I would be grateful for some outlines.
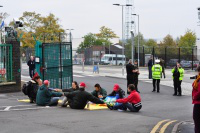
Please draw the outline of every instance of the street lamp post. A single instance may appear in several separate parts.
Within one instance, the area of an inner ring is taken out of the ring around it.
[[[123,5],[117,4],[112,4],[116,6],[121,6],[122,8],[122,48],[123,46],[122,50],[122,54],[124,57],[124,48],[125,50],[124,41],[124,19],[123,21],[124,17],[124,6],[133,6],[130,4]],[[122,69],[122,75],[124,75],[124,70],[125,58],[123,58]]]
[[[70,42],[72,42],[72,36],[71,31],[75,29],[67,29],[65,30],[69,30]]]
[[[139,15],[135,14],[131,14],[138,17],[138,68],[140,65],[140,58],[139,58],[140,46],[139,48],[140,41],[139,28]]]

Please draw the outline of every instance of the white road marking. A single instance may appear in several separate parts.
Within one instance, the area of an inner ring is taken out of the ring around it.
[[[81,78],[85,76],[77,75],[72,75],[75,77],[80,77]]]
[[[9,106],[5,108],[4,111],[9,111],[9,109],[13,106]]]

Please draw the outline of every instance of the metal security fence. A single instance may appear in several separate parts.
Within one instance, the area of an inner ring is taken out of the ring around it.
[[[13,73],[12,64],[13,66],[12,61],[12,45],[8,44],[0,44],[0,83],[11,82],[13,81]]]
[[[62,88],[60,89],[66,88],[70,88],[73,80],[72,55],[72,46],[70,42],[68,43],[46,43],[42,44],[42,62],[43,70],[42,75],[43,73],[43,79],[48,80],[50,81],[51,87],[58,88]]]
[[[196,68],[199,64],[199,60],[198,51],[197,47],[192,48],[174,47],[176,48],[166,47],[139,47],[139,58],[140,66],[144,66],[143,67],[147,66],[148,62],[152,56],[153,60],[157,59],[162,59],[164,62],[165,67],[170,68],[175,66],[176,62],[180,62],[181,66],[185,68],[192,69]],[[96,48],[90,48],[83,50],[73,50],[73,64],[79,65],[84,63],[86,65],[94,65],[98,63],[102,65],[121,65],[128,62],[129,59],[131,59],[132,51],[131,49],[125,49],[125,55],[122,55],[122,50],[112,50],[108,51],[108,49],[104,48],[98,48],[94,47]],[[134,48],[135,53],[133,53],[136,60],[138,60],[138,47]]]

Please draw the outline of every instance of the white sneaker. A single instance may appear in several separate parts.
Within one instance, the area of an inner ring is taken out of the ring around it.
[[[124,110],[118,109],[119,113],[120,112],[126,111]]]

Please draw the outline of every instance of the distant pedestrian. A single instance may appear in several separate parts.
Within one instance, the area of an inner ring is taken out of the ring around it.
[[[31,78],[34,76],[35,70],[35,61],[33,56],[31,56],[30,59],[27,64],[29,67],[29,74]]]
[[[126,66],[127,78],[127,88],[129,84],[134,84],[134,82],[133,77],[134,79],[133,67],[134,67],[132,63],[132,62],[131,58]],[[128,90],[127,89],[127,94],[129,94]]]
[[[132,71],[134,76],[133,77],[133,83],[137,92],[140,93],[138,89],[138,77],[140,73],[139,74],[138,61],[136,60],[134,61],[133,70]]]
[[[148,62],[148,66],[149,74],[149,79],[152,79],[152,72],[153,60],[151,56]]]
[[[156,90],[156,86],[157,88],[157,93],[161,92],[160,91],[160,82],[161,76],[162,68],[159,63],[160,63],[160,60],[156,59],[158,60],[155,60],[155,63],[157,64],[153,65],[152,69],[152,73],[153,77],[152,75],[153,79],[153,91],[151,92],[155,92]],[[157,83],[157,87],[156,85]]]
[[[181,96],[182,94],[181,84],[184,76],[184,70],[178,62],[177,61],[177,65],[172,69],[173,78],[174,86],[174,92],[173,96],[177,96],[177,88],[178,90],[178,96]]]
[[[161,57],[160,59],[160,64],[162,68],[161,79],[163,74],[164,78],[166,78],[165,71],[165,62]]]
[[[193,111],[193,116],[195,127],[195,133],[200,133],[200,65],[197,69],[198,73],[198,75],[195,81],[194,80],[192,87],[193,85],[192,98],[194,106]]]

